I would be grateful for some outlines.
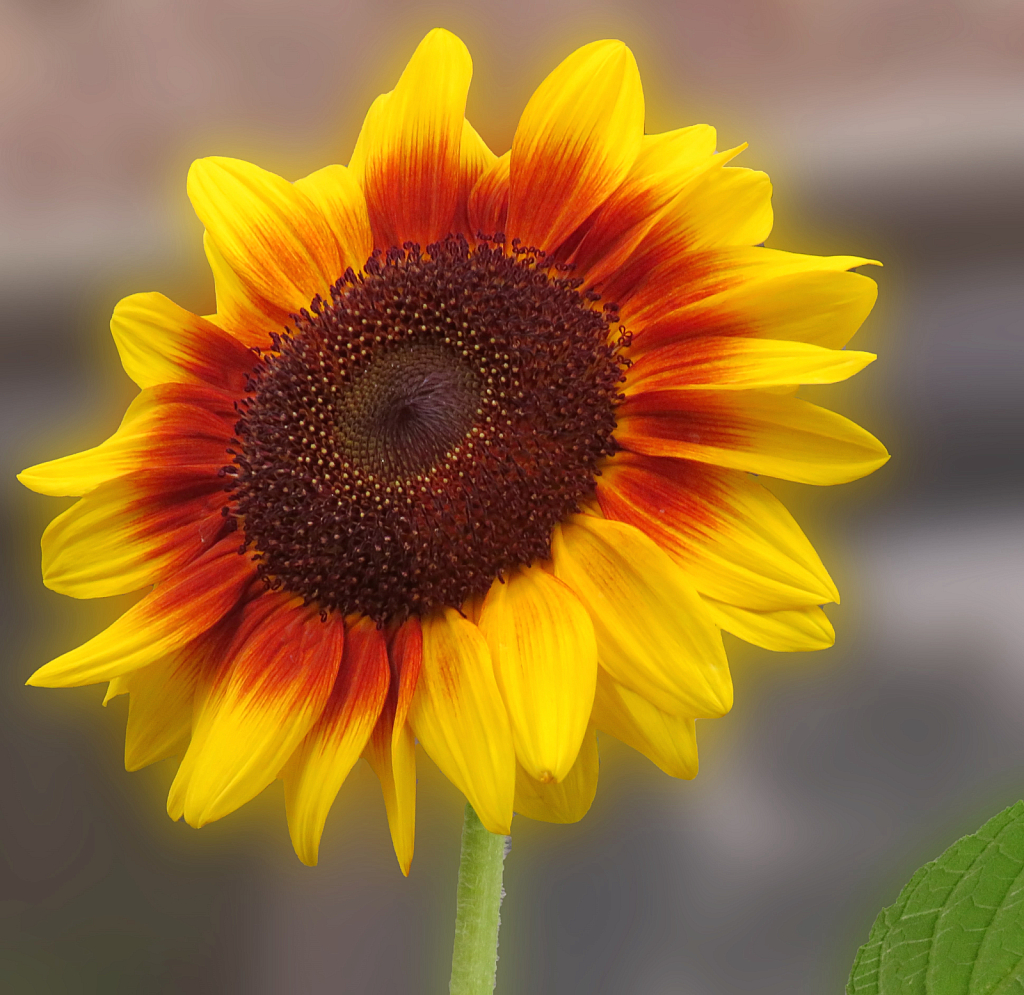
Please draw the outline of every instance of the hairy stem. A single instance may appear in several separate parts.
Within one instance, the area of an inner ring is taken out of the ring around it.
[[[502,886],[503,864],[510,838],[487,832],[470,804],[466,804],[457,894],[457,907],[450,995],[492,995],[495,988],[500,905],[504,894]]]

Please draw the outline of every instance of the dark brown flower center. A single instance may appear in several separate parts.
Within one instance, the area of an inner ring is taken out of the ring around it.
[[[579,281],[546,264],[539,253],[488,241],[472,249],[462,237],[451,236],[421,252],[417,245],[375,254],[359,276],[350,270],[332,289],[330,303],[317,298],[261,359],[235,429],[242,446],[229,468],[232,513],[265,581],[335,611],[363,613],[382,623],[445,605],[457,607],[509,570],[550,554],[550,531],[592,492],[599,459],[614,452],[615,409],[623,376],[625,333],[611,331],[619,319],[613,304],[598,311],[596,294],[580,294]]]

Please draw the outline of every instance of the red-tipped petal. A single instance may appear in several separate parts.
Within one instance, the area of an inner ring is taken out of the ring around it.
[[[24,485],[39,493],[60,496],[83,496],[106,481],[136,471],[140,468],[204,467],[216,472],[230,460],[227,453],[237,416],[232,395],[209,388],[187,384],[161,384],[143,390],[131,403],[118,430],[97,447],[28,468],[17,476]]]
[[[319,844],[328,813],[342,784],[364,748],[384,705],[389,683],[388,657],[383,634],[369,618],[362,617],[346,625],[343,654],[338,675],[322,713],[291,758],[283,773],[289,830],[296,855],[309,866],[317,864]]]
[[[111,322],[111,331],[126,372],[142,388],[168,382],[202,384],[240,396],[246,391],[246,378],[258,361],[256,356],[240,342],[206,319],[195,315],[158,293],[140,293],[125,298],[115,307]]]
[[[870,473],[886,462],[889,456],[879,441],[859,426],[836,413],[793,397],[752,390],[729,392],[694,390],[643,393],[627,399],[618,409],[617,441],[626,449],[647,455],[683,458],[804,483],[823,485],[845,483]]]
[[[638,156],[625,179],[600,206],[582,227],[580,240],[569,259],[588,284],[600,283],[618,269],[644,239],[676,197],[700,170],[708,168],[715,148],[715,130],[706,125],[697,125],[664,134],[644,136]]]
[[[194,162],[188,176],[188,193],[195,209],[221,255],[248,294],[279,314],[283,325],[289,323],[288,316],[309,305],[315,294],[327,296],[331,286],[342,274],[348,263],[343,261],[338,242],[319,208],[301,190],[281,177],[246,162],[224,157],[212,157]]]
[[[223,480],[211,471],[196,467],[139,471],[103,483],[50,523],[42,536],[43,580],[50,589],[78,598],[104,597],[133,591],[168,578],[220,539],[234,525],[220,514],[226,502]]]
[[[264,592],[244,608],[235,639],[222,660],[197,717],[194,734],[171,789],[172,808],[180,806],[188,824],[198,827],[220,818],[244,804],[270,784],[323,711],[338,673],[344,639],[344,624],[335,614],[322,621],[317,607],[302,607],[300,600],[284,594]]]
[[[391,640],[390,653],[392,676],[387,699],[366,748],[365,754],[380,781],[395,853],[403,874],[408,875],[414,852],[416,785],[415,738],[407,718],[422,663],[422,634],[419,619],[413,618],[402,625]]]
[[[85,685],[111,679],[160,659],[206,632],[234,607],[256,573],[249,557],[239,555],[239,538],[231,535],[219,542],[206,553],[160,585],[105,630],[81,646],[53,660],[33,674],[28,683],[37,686],[61,687]]]
[[[561,63],[534,92],[522,115],[511,148],[509,212],[506,235],[551,254],[611,194],[627,175],[640,149],[643,134],[644,102],[639,73],[632,53],[622,42],[606,40],[584,45]]]
[[[745,474],[689,461],[650,457],[621,452],[604,467],[596,487],[604,516],[636,526],[677,559],[701,594],[759,610],[775,610],[839,600],[836,588],[809,541],[784,506],[760,484]]]
[[[412,240],[424,247],[451,232],[462,188],[461,147],[463,139],[465,106],[473,65],[466,46],[449,31],[434,29],[421,41],[393,91],[370,109],[351,166],[363,183],[376,245],[383,250]]]
[[[469,194],[467,209],[469,235],[474,238],[479,234],[490,237],[506,231],[508,215],[509,189],[510,151],[496,160],[487,171],[480,176]]]

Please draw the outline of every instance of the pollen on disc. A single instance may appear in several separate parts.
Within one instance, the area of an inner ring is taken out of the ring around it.
[[[580,290],[580,282],[533,250],[504,246],[500,236],[471,248],[463,237],[450,236],[423,251],[413,245],[374,254],[359,275],[350,270],[333,286],[329,302],[317,297],[261,359],[241,406],[236,432],[240,445],[226,470],[232,515],[264,581],[332,611],[364,613],[381,624],[446,605],[457,607],[511,569],[549,555],[551,529],[592,493],[598,462],[617,449],[612,436],[625,361],[619,353],[629,336],[619,330],[617,309]]]

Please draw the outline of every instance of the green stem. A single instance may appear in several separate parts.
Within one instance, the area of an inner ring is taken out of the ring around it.
[[[471,805],[466,804],[458,883],[455,935],[450,990],[450,995],[492,995],[495,987],[500,904],[504,895],[502,886],[503,864],[509,838],[487,832]]]

